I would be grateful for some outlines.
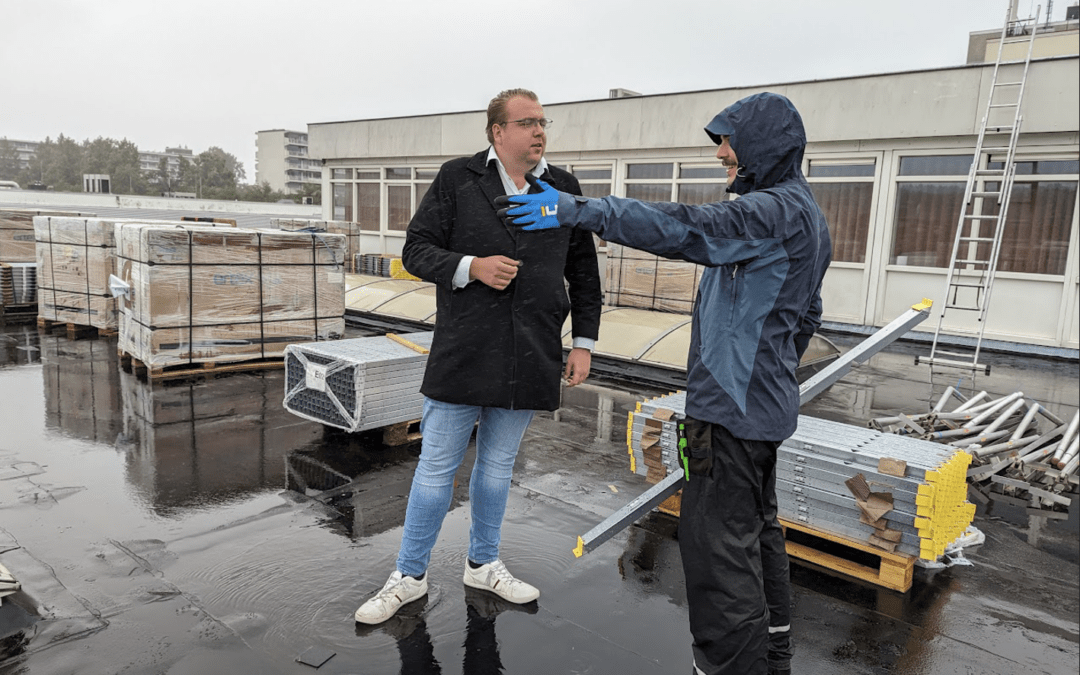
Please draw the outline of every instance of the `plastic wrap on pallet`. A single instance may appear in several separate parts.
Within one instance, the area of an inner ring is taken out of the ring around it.
[[[130,286],[130,293],[120,301],[118,348],[151,368],[282,358],[287,345],[299,342],[338,339],[344,334],[344,236],[334,234],[205,227],[168,227],[153,223],[120,222],[116,224],[117,275]]]
[[[689,262],[666,260],[655,255],[609,242],[605,274],[606,304],[612,306],[631,307],[689,314],[692,310],[702,270],[700,266]]]
[[[270,228],[285,231],[324,232],[343,235],[345,239],[345,259],[346,272],[352,273],[360,271],[355,267],[355,257],[360,251],[360,224],[352,221],[301,219],[270,219]]]
[[[895,538],[895,551],[933,561],[945,552],[946,547],[963,534],[974,519],[975,506],[967,501],[966,474],[971,459],[969,454],[951,447],[854,426],[800,415],[798,429],[778,449],[777,492],[781,518],[797,521],[840,536],[887,543],[883,535]],[[640,402],[627,419],[627,443],[632,469],[655,483],[670,471],[679,471],[676,426],[685,408],[685,392],[678,392]],[[889,509],[876,520],[871,521],[846,481],[860,475],[871,491],[888,497]],[[906,463],[902,476],[878,468],[897,465],[889,459]]]
[[[62,216],[85,217],[93,215],[76,212],[41,210],[13,209],[0,209],[0,262],[37,263],[36,251],[34,218],[38,216]]]
[[[39,317],[51,321],[96,327],[103,330],[116,330],[118,326],[117,301],[110,292],[108,279],[116,270],[115,224],[126,220],[61,216],[37,216],[33,219],[38,271]],[[171,226],[192,226],[235,227],[235,221],[215,224],[160,220],[153,223]]]
[[[419,391],[427,359],[426,349],[430,348],[433,332],[421,332],[399,336],[418,347],[420,351],[385,336],[341,340],[333,342],[290,345],[286,350],[285,408],[296,415],[351,432],[365,430],[418,419],[422,415],[423,398]]]

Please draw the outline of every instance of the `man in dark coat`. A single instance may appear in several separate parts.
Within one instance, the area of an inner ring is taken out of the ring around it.
[[[471,530],[464,584],[493,592],[513,603],[526,603],[537,599],[540,590],[512,576],[499,559],[501,527],[519,444],[535,410],[556,410],[560,402],[560,373],[568,386],[578,385],[589,375],[592,346],[598,336],[601,305],[601,285],[592,234],[581,230],[555,230],[538,236],[504,224],[493,206],[497,196],[529,192],[526,174],[547,181],[570,194],[581,195],[578,181],[568,172],[547,165],[545,158],[547,120],[535,94],[522,88],[501,92],[488,106],[487,134],[491,147],[469,158],[458,158],[443,165],[409,225],[402,261],[407,271],[437,286],[437,317],[434,337],[421,390],[424,395],[421,456],[413,480],[396,568],[383,588],[355,612],[356,622],[376,625],[391,617],[402,605],[425,596],[430,555],[451,501],[454,478],[476,424],[476,459],[470,481]],[[572,319],[573,346],[563,369],[562,328],[568,314]]]
[[[796,430],[799,402],[796,367],[821,319],[821,284],[832,254],[826,221],[800,168],[806,141],[802,118],[787,97],[765,92],[744,98],[720,112],[705,128],[728,172],[729,191],[741,195],[739,199],[697,206],[669,203],[648,203],[614,197],[591,199],[564,194],[544,184],[538,193],[505,198],[512,206],[501,211],[509,221],[542,233],[574,226],[598,233],[603,239],[672,258],[705,265],[694,310],[688,364],[686,419],[689,482],[683,490],[678,538],[686,579],[696,674],[703,675],[756,675],[790,673],[788,565],[777,515],[775,472],[777,446]]]

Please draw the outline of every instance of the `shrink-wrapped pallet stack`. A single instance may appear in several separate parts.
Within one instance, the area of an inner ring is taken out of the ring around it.
[[[966,474],[971,458],[967,453],[928,442],[800,415],[797,431],[778,448],[776,488],[780,518],[853,540],[867,542],[880,549],[934,561],[965,532],[974,518],[975,506],[967,501]],[[677,426],[685,407],[685,392],[677,392],[640,403],[628,419],[627,439],[632,469],[655,484],[671,471],[680,471]]]
[[[419,419],[422,412],[423,398],[419,391],[434,332],[421,332],[394,336],[378,336],[321,343],[290,345],[286,351],[285,408],[296,415],[352,432],[382,427]]]
[[[74,212],[16,209],[0,209],[0,262],[17,263],[37,263],[34,218],[40,216],[70,216],[74,217],[92,215]]]
[[[117,303],[109,289],[109,275],[116,273],[116,224],[125,221],[112,219],[46,215],[40,215],[33,218],[37,261],[37,280],[40,318],[53,322],[95,327],[103,331],[114,331],[118,328]],[[196,226],[196,222],[164,221],[137,221],[169,227]],[[199,227],[235,227],[235,221],[222,221],[215,224],[198,222]]]
[[[330,221],[303,219],[270,219],[270,228],[284,231],[323,232],[345,236],[344,259],[347,273],[358,272],[355,266],[355,257],[360,253],[360,228],[359,223],[348,221]]]
[[[605,304],[612,306],[630,307],[688,314],[692,312],[702,269],[699,265],[683,261],[670,260],[621,245],[609,241],[605,274]]]
[[[337,339],[344,334],[344,236],[332,234],[225,228],[164,226],[152,223],[121,222],[116,224],[117,276],[129,287],[119,306],[119,349],[153,371],[192,364],[205,365],[282,358],[286,346],[293,343]]]

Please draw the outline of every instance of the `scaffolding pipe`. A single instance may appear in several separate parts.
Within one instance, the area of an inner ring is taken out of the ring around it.
[[[958,429],[951,429],[943,431],[931,432],[922,438],[926,440],[935,440],[943,438],[953,438],[967,436],[981,432],[989,425],[984,425],[970,430],[964,428]]]
[[[1063,424],[1044,434],[1026,448],[1027,453],[1020,458],[1023,463],[1031,463],[1052,455],[1057,446],[1057,441],[1053,440],[1062,434],[1067,426]]]
[[[1006,452],[1014,448],[1018,449],[1027,446],[1038,438],[1035,436],[1028,436],[1017,441],[1011,440],[994,445],[971,449],[970,452],[973,456],[981,459]]]
[[[948,386],[931,411],[932,413],[936,413],[942,410],[949,399],[956,390],[954,386]]]
[[[1080,439],[1076,439],[1070,449],[1073,454],[1072,458],[1061,470],[1062,478],[1076,472],[1078,467],[1080,464],[1080,456],[1077,455],[1076,452]]]
[[[994,432],[1008,421],[1019,409],[1023,407],[1025,403],[1025,399],[1020,399],[1015,401],[999,416],[995,420],[983,433],[989,434]]]
[[[1023,392],[1015,392],[1012,394],[1000,399],[972,420],[968,426],[975,426],[989,418],[1003,408],[1009,405],[1018,398],[1023,396]]]
[[[1024,436],[1027,430],[1039,409],[1041,407],[1040,404],[1034,401],[1030,401],[1030,405],[1028,410],[1010,439],[1014,441]]]
[[[1077,430],[1078,424],[1080,424],[1080,410],[1078,410],[1071,420],[1060,445],[1051,462],[1056,465],[1063,455]]]
[[[992,433],[983,435],[976,437],[970,437],[951,442],[948,445],[964,449],[970,448],[972,446],[983,446],[986,442],[1003,438],[1009,434],[1011,430],[1000,430]]]
[[[983,390],[956,408],[953,412],[956,413],[963,412],[974,407],[978,403],[989,395],[987,391]]]
[[[1067,465],[1077,456],[1078,450],[1080,447],[1080,437],[1074,437],[1068,447],[1068,449],[1063,455],[1058,467],[1060,469]]]

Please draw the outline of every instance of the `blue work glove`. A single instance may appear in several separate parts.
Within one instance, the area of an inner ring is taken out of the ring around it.
[[[526,231],[558,228],[560,224],[557,218],[557,207],[560,193],[545,182],[536,178],[530,174],[526,174],[527,182],[540,189],[540,193],[532,193],[521,195],[501,196],[495,199],[495,207],[502,207],[496,214],[509,225],[522,226]]]

